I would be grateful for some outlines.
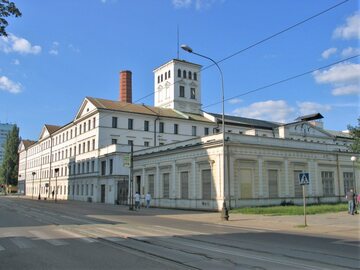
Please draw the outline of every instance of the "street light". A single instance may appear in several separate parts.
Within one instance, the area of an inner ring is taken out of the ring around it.
[[[39,190],[38,200],[41,200],[41,193],[40,195],[41,191],[41,178],[40,176]]]
[[[211,58],[207,56],[197,53],[192,50],[192,48],[187,45],[181,45],[181,48],[187,52],[188,52],[207,59],[214,63],[218,69],[220,73],[221,78],[221,82],[222,104],[222,138],[223,158],[222,162],[223,166],[222,170],[223,186],[223,207],[221,213],[221,219],[224,220],[228,220],[229,218],[228,210],[226,204],[225,185],[226,181],[225,180],[226,176],[225,171],[226,166],[225,161],[226,163],[225,152],[225,124],[224,103],[224,85],[223,74],[221,69],[217,62],[215,61]]]
[[[55,168],[55,174],[56,178],[55,185],[55,204],[57,201],[57,177],[59,172],[59,168]]]
[[[32,172],[33,179],[32,186],[32,198],[33,200],[34,190],[34,178],[36,174],[36,172]]]
[[[355,162],[357,159],[357,157],[356,156],[352,156],[351,159],[351,160],[353,164],[353,171],[354,187],[354,193],[356,193],[356,184],[355,169]]]

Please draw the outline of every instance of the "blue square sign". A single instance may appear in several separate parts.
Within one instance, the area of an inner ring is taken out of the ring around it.
[[[299,184],[302,185],[309,185],[310,181],[309,173],[300,173],[299,176]]]

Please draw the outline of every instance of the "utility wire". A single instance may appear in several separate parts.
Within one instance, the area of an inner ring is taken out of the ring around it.
[[[313,72],[321,70],[341,63],[355,58],[360,56],[360,54],[353,56],[327,65],[320,67],[304,72],[300,74],[294,75],[278,81],[257,88],[229,98],[224,99],[224,101],[228,101],[229,100],[247,95],[251,93],[252,93],[263,90],[270,87],[287,82],[294,79],[313,73]],[[205,106],[202,108],[206,108],[222,103],[222,101],[214,103]]]
[[[227,60],[239,54],[252,48],[269,40],[282,34],[315,18],[334,9],[339,6],[344,4],[351,0],[345,0],[322,11],[297,23],[282,30],[265,38],[250,45],[249,46],[238,51],[216,62],[218,63],[218,64]],[[214,66],[214,63],[203,68],[202,67],[202,71]]]

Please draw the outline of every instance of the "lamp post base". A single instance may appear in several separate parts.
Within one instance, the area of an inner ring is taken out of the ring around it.
[[[226,205],[226,203],[224,200],[223,205],[221,213],[221,220],[226,221],[230,220],[229,219],[229,216],[228,209]]]

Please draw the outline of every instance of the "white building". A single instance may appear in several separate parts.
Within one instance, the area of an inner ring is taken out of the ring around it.
[[[348,134],[324,130],[318,119],[323,117],[319,114],[302,117],[292,123],[284,124],[232,116],[225,116],[226,136],[225,167],[222,163],[223,157],[221,122],[221,115],[202,112],[201,107],[201,96],[200,65],[174,59],[154,70],[154,106],[131,104],[131,71],[121,71],[120,102],[89,97],[85,98],[73,120],[64,126],[45,125],[37,141],[31,144],[23,141],[19,148],[20,158],[19,177],[26,182],[26,196],[51,197],[51,193],[57,185],[57,199],[91,200],[95,202],[127,204],[129,193],[129,168],[124,166],[130,150],[130,144],[134,145],[133,188],[143,196],[149,191],[152,195],[152,205],[160,207],[211,209],[220,210],[224,199],[233,207],[246,205],[277,204],[284,200],[298,202],[303,198],[297,175],[302,172],[310,172],[310,184],[306,188],[308,199],[313,202],[338,201],[349,187],[355,187],[353,169],[348,148],[352,141]],[[223,180],[222,173],[223,167],[227,176]]]

